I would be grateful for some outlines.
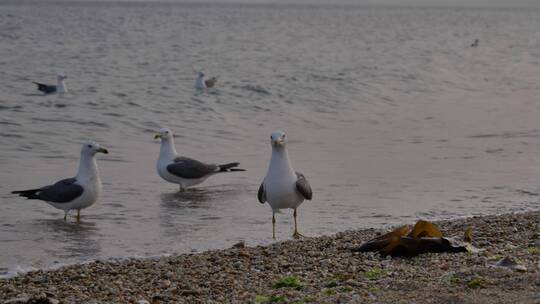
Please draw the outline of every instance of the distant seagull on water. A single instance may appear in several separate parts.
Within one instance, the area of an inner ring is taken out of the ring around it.
[[[175,148],[173,134],[171,130],[167,128],[163,128],[155,135],[155,139],[161,139],[161,146],[156,166],[159,176],[165,180],[179,185],[181,192],[187,188],[201,183],[211,176],[219,173],[241,171],[245,171],[244,169],[236,168],[239,164],[238,162],[229,163],[220,165],[212,164],[207,164],[187,157],[179,156]]]
[[[77,210],[77,220],[80,220],[80,210],[88,207],[94,204],[98,199],[102,190],[102,186],[98,171],[95,155],[100,152],[108,155],[108,150],[93,141],[86,141],[82,147],[79,168],[75,177],[61,180],[52,185],[45,186],[40,188],[18,191],[14,191],[11,193],[30,199],[41,200],[46,202],[56,208],[64,210],[64,220],[66,220],[69,210]]]
[[[472,42],[471,47],[478,47],[479,43],[479,39],[475,39],[473,43]]]
[[[271,135],[272,152],[270,162],[266,176],[259,188],[258,193],[258,199],[261,204],[268,202],[272,210],[272,215],[273,237],[275,240],[275,214],[278,209],[293,209],[294,225],[294,230],[293,237],[297,238],[301,236],[297,228],[297,209],[303,201],[312,199],[312,190],[310,184],[302,173],[295,172],[291,165],[286,147],[286,134],[282,131],[274,131]]]
[[[199,72],[198,72],[195,86],[197,89],[202,90],[208,88],[213,88],[217,81],[217,77],[213,77],[207,80],[205,80],[205,74],[201,71]]]
[[[38,86],[38,90],[46,94],[61,93],[65,93],[67,92],[67,88],[65,84],[65,81],[68,77],[62,74],[58,74],[57,77],[57,85],[49,85],[36,82],[32,82]]]

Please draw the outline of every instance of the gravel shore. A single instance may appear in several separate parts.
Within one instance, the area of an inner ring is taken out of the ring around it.
[[[467,218],[437,223],[446,236],[461,237],[468,226],[473,229],[473,245],[482,250],[478,253],[426,254],[411,258],[383,258],[375,253],[358,253],[350,251],[365,241],[389,230],[371,229],[343,232],[336,235],[281,242],[269,246],[249,248],[239,244],[229,249],[153,259],[133,259],[122,262],[97,261],[82,265],[69,266],[53,271],[37,271],[0,281],[0,298],[5,303],[540,303],[540,211],[526,213]],[[518,263],[513,267],[501,267],[495,265],[506,256]]]

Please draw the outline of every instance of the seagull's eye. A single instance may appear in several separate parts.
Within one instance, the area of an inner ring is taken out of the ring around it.
[[[87,145],[88,148],[92,148],[92,145],[88,144],[90,145]]]

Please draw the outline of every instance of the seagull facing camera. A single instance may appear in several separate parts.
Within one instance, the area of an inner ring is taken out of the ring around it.
[[[258,199],[261,204],[268,202],[272,210],[272,215],[273,237],[275,240],[275,213],[280,209],[293,209],[294,225],[294,230],[293,237],[296,238],[303,236],[298,232],[297,225],[297,208],[301,205],[303,201],[312,199],[312,190],[309,183],[303,174],[299,172],[295,172],[291,165],[286,147],[286,134],[282,131],[276,131],[271,134],[271,140],[272,152],[270,162],[267,173],[258,191]]]

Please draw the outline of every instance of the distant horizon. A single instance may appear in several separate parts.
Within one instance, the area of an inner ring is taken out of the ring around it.
[[[160,3],[183,4],[252,4],[275,5],[331,5],[374,6],[389,7],[387,6],[400,7],[430,7],[453,8],[540,8],[540,1],[534,0],[454,0],[450,1],[446,0],[338,0],[334,1],[314,0],[294,0],[290,1],[284,0],[186,0],[0,0],[0,4],[11,3],[28,3],[51,2],[62,3],[77,2],[130,3]]]

